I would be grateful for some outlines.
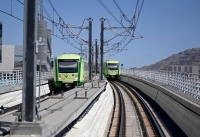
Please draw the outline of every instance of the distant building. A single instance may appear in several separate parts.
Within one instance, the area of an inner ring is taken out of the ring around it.
[[[170,65],[169,67],[168,65],[168,71],[176,72],[185,73],[200,74],[200,67],[198,66],[189,66],[185,65],[185,66],[174,65]]]
[[[2,62],[0,64],[0,70],[13,70],[14,68],[14,60],[15,46],[13,45],[2,45]]]
[[[14,55],[15,53],[14,62],[23,62],[23,46],[15,46],[15,51]]]
[[[16,44],[15,49],[15,51],[14,56],[15,54],[14,59],[14,69],[21,69],[22,71],[23,63],[23,46],[17,46]]]
[[[0,70],[9,70],[18,69],[22,69],[23,55],[23,48],[22,46],[8,45],[2,45],[2,62],[0,64]]]
[[[12,69],[22,70],[23,66],[23,46],[15,45],[2,45],[2,63],[0,63],[0,70],[14,70]],[[47,61],[47,64],[42,66],[42,71],[50,71],[50,63],[51,62]],[[51,60],[51,55],[50,53],[48,57],[47,55],[47,60]]]

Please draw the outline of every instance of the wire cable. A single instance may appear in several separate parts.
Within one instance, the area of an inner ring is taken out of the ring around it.
[[[110,14],[118,23],[124,27],[124,26],[114,15],[113,13],[112,15],[112,13],[101,0],[98,0],[98,1]]]
[[[23,20],[15,16],[13,16],[13,15],[1,10],[0,11],[1,12],[10,16],[18,20],[23,22]]]
[[[131,24],[132,24],[130,20],[129,20],[125,14],[119,6],[115,0],[113,0],[113,1],[117,7],[120,11],[121,12],[121,16],[124,17],[125,20]]]
[[[19,0],[15,0],[17,1],[23,5],[25,4],[23,3]]]

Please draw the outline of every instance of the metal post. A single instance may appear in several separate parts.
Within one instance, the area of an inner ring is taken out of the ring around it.
[[[96,51],[95,58],[96,66],[95,69],[96,67],[95,72],[97,76],[98,66],[98,49],[97,42],[98,40],[96,38],[95,43],[95,51],[96,49],[95,53]]]
[[[52,90],[52,96],[54,96],[54,90]]]
[[[81,56],[83,56],[82,51],[82,45],[81,48]]]
[[[38,20],[37,19],[38,14],[37,13],[37,7],[38,1],[36,0],[25,0],[24,3],[24,28],[23,53],[23,85],[22,104],[22,121],[33,122],[34,122],[36,113],[36,52],[37,28],[38,30],[37,24]]]
[[[93,46],[92,44],[91,51],[91,74],[92,76],[93,68],[94,68],[93,63],[94,50]],[[91,77],[91,79],[92,79],[92,78]]]
[[[87,89],[85,89],[85,97],[87,97]]]
[[[39,96],[38,109],[40,106],[40,91],[41,79],[41,65],[39,65]]]
[[[2,22],[0,22],[0,63],[2,63]]]
[[[91,67],[92,69],[91,64],[91,54],[92,40],[92,19],[90,18],[88,19],[89,23],[89,61],[88,59],[89,67],[89,80],[91,80],[91,72],[92,74]]]
[[[61,96],[63,97],[64,96],[63,91],[62,89],[61,91]]]
[[[40,20],[44,20],[43,15],[43,0],[40,0]]]
[[[103,80],[103,50],[104,40],[103,42],[104,38],[104,23],[105,19],[103,18],[100,19],[101,23],[101,30],[100,37],[101,45],[100,49],[101,59],[101,65],[100,76],[100,80]]]

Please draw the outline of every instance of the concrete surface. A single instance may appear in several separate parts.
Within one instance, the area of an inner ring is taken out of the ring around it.
[[[41,121],[45,122],[46,128],[46,132],[42,136],[48,137],[53,136],[57,134],[63,130],[61,129],[63,129],[78,117],[86,108],[94,98],[104,90],[105,82],[103,83],[99,83],[100,87],[101,88],[97,88],[97,85],[94,84],[96,87],[92,88],[92,84],[90,83],[86,83],[84,88],[78,87],[80,88],[75,88],[66,92],[64,92],[64,98],[60,99],[56,98],[51,98],[43,102],[41,102],[41,106],[39,109],[39,116],[40,114],[42,118]],[[6,132],[9,131],[9,125],[13,122],[15,122],[15,117],[11,115],[13,114],[7,114],[9,115],[1,116],[0,118],[0,122],[3,123],[8,123],[6,124],[2,124],[0,132],[0,135],[2,131]],[[75,95],[75,92],[78,91],[78,96],[81,97],[85,96],[85,90],[87,87],[87,95],[88,99],[74,99]],[[12,136],[13,137],[17,137],[16,135],[12,135]],[[57,95],[60,96],[62,95]],[[39,135],[34,135],[37,136]],[[11,133],[12,134],[12,130]]]
[[[22,103],[22,90],[20,88],[21,87],[13,87],[12,89],[14,90],[14,91],[5,93],[6,94],[1,94],[0,97],[0,106],[3,106],[6,110],[10,109],[8,110],[14,110],[11,108]],[[46,84],[48,81],[44,81],[40,83],[43,84],[40,87],[40,96],[42,96],[46,95],[50,93],[50,86],[52,85]],[[36,90],[36,95],[38,98],[39,94],[39,88],[37,85]],[[20,90],[15,90],[14,89],[16,89],[19,88]],[[3,89],[7,89],[5,88],[7,87],[3,88]]]
[[[112,90],[109,84],[107,84],[106,89],[101,95],[98,100],[93,106],[90,110],[84,117],[83,119],[82,119],[74,125],[70,131],[64,136],[67,137],[75,137],[73,136],[80,137],[85,137],[89,136],[94,137],[104,137],[107,135],[110,123],[110,122],[109,118],[111,117],[114,104],[114,99]]]

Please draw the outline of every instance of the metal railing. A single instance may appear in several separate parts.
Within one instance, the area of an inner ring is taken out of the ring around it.
[[[123,69],[122,72],[122,74],[127,75],[131,75],[144,79],[160,84],[166,87],[176,89],[173,91],[177,91],[181,92],[181,95],[187,98],[191,98],[189,97],[195,98],[195,102],[197,102],[199,105],[200,95],[200,76],[199,74],[183,73],[178,72],[162,71],[154,71],[136,70],[131,69],[127,70]],[[192,101],[194,101],[193,99],[189,99]],[[198,101],[196,101],[197,98]]]
[[[0,87],[11,86],[22,84],[23,78],[23,71],[19,70],[9,71],[4,70],[6,71],[0,71]],[[52,79],[53,77],[53,72],[41,72],[41,80],[45,80]],[[40,80],[39,79],[39,72],[37,72],[36,75],[36,81]]]

